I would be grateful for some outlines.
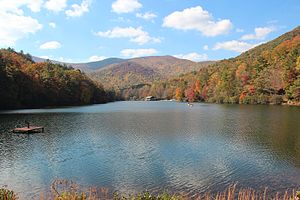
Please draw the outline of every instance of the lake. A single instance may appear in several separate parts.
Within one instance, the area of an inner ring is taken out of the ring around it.
[[[267,186],[271,192],[300,187],[300,108],[283,106],[237,105],[195,104],[190,108],[186,103],[170,102],[117,102],[108,104],[54,109],[41,109],[6,111],[0,113],[0,186],[5,185],[19,193],[21,199],[31,199],[39,197],[40,193],[50,189],[51,182],[56,178],[74,180],[85,186],[96,186],[107,187],[110,191],[137,192],[148,190],[152,192],[160,192],[167,191],[184,193],[191,196],[208,190],[213,191],[223,190],[232,183],[237,183],[239,187],[251,187],[259,190]],[[10,133],[11,129],[20,124],[24,125],[25,119],[33,124],[45,127],[45,132],[31,135]]]

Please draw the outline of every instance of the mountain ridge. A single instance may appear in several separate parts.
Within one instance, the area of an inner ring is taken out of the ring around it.
[[[55,64],[65,65],[69,67],[73,67],[75,69],[79,69],[84,72],[88,73],[95,70],[99,69],[111,64],[118,63],[122,62],[127,60],[128,59],[114,58],[116,57],[108,58],[107,58],[103,60],[90,62],[76,63],[70,63],[53,60],[46,59],[35,56],[32,56],[33,61],[36,62],[51,62]]]
[[[114,89],[120,89],[125,88],[136,85],[145,84],[149,84],[155,81],[172,78],[188,72],[195,71],[210,64],[214,63],[214,61],[196,62],[184,59],[180,59],[172,56],[150,56],[148,57],[142,57],[130,59],[126,61],[119,63],[115,63],[107,66],[103,68],[97,70],[89,74],[89,75],[93,80],[101,82],[105,88]]]
[[[161,56],[150,56],[136,57],[128,59],[119,58],[115,57],[112,57],[97,61],[86,62],[72,63],[60,61],[49,59],[43,58],[36,56],[32,56],[32,60],[37,63],[42,62],[51,62],[55,64],[65,65],[69,67],[73,67],[75,69],[79,69],[83,71],[88,73],[93,71],[96,70],[100,70],[110,65],[116,64],[128,61],[132,61],[141,59],[158,58],[173,58],[187,61],[188,62],[198,63],[213,62],[217,62],[213,60],[209,61],[200,61],[198,62],[186,59],[179,58],[169,55],[163,55]]]

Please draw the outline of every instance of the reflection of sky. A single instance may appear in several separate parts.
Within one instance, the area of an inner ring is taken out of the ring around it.
[[[8,184],[17,191],[33,191],[38,193],[48,187],[55,177],[77,180],[84,185],[97,185],[124,192],[135,192],[147,189],[153,191],[168,189],[167,190],[190,193],[201,192],[208,189],[213,191],[221,189],[237,181],[241,186],[258,188],[262,186],[268,186],[274,190],[300,186],[300,177],[299,162],[293,162],[293,157],[298,157],[291,151],[282,151],[286,146],[286,142],[295,137],[294,132],[289,131],[293,125],[295,130],[300,129],[294,118],[300,117],[296,110],[283,107],[235,106],[196,104],[191,108],[182,103],[166,102],[150,102],[144,103],[123,102],[96,106],[62,109],[58,112],[42,113],[43,110],[35,110],[35,114],[30,114],[26,111],[22,114],[0,114],[0,126],[1,130],[0,139],[0,185]],[[26,119],[46,127],[46,132],[29,136],[12,134],[6,132],[17,122],[21,122]],[[282,120],[283,116],[287,117],[287,121]],[[33,195],[27,192],[28,197]],[[274,143],[279,146],[274,148]],[[292,120],[287,116],[293,116]]]

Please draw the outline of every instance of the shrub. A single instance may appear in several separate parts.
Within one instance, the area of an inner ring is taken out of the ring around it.
[[[260,94],[258,97],[258,103],[261,104],[268,104],[269,102],[269,96],[268,95]]]
[[[283,100],[283,97],[280,95],[273,95],[272,97],[271,95],[270,102],[272,104],[278,105],[282,104]]]
[[[239,103],[239,97],[237,96],[233,96],[235,97],[230,97],[228,103],[235,104]]]
[[[0,191],[0,200],[16,200],[18,199],[15,193],[12,191],[5,189],[1,188]]]

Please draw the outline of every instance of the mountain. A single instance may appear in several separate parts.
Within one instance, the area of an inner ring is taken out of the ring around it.
[[[0,49],[0,109],[29,108],[33,108],[49,106],[66,106],[81,105],[95,103],[103,103],[109,101],[111,96],[103,89],[101,85],[97,84],[80,71],[62,65],[49,62],[45,62],[35,63],[29,54],[18,53],[9,48],[7,49]]]
[[[164,81],[155,82],[150,85],[137,88],[131,88],[127,90],[123,90],[122,93],[126,98],[142,98],[149,95],[155,96],[161,98],[175,98],[178,100],[199,101],[223,103],[261,104],[278,104],[287,103],[300,105],[300,27],[297,28],[271,41],[256,47],[234,58],[223,60],[207,67],[201,68],[198,72],[188,73],[178,78],[175,78]]]
[[[84,72],[88,73],[93,71],[104,67],[112,64],[119,63],[126,61],[126,59],[114,58],[109,58],[99,61],[83,63],[68,63],[51,60],[48,60],[49,61],[55,64],[59,64],[69,66],[67,67],[72,67],[75,69],[79,69]],[[32,58],[34,62],[46,62],[47,60],[48,59],[45,59],[33,56]]]
[[[130,59],[120,63],[115,63],[97,70],[89,74],[89,75],[93,80],[102,82],[105,88],[112,88],[118,90],[139,85],[151,84],[154,81],[158,81],[167,79],[178,76],[185,73],[199,70],[199,69],[215,62],[205,62],[199,63],[193,62],[189,60],[180,59],[170,56],[151,56],[149,57],[145,57]]]

